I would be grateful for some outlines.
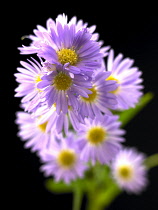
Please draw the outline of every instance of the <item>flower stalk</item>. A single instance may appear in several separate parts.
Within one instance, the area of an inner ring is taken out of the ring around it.
[[[81,208],[82,200],[83,196],[83,192],[81,188],[78,183],[76,183],[73,190],[73,208],[71,209],[76,210],[80,210]]]

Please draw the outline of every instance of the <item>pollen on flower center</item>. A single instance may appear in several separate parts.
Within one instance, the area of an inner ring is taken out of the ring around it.
[[[69,89],[70,88],[72,84],[72,80],[70,76],[63,72],[61,72],[57,74],[54,79],[53,84],[56,88],[58,90],[64,90],[64,91]]]
[[[42,75],[37,75],[35,78],[35,83],[37,83],[41,81],[42,81],[41,76]]]
[[[76,160],[76,156],[74,152],[75,151],[73,151],[69,149],[63,149],[59,154],[57,158],[57,163],[58,161],[59,165],[65,168],[70,168],[75,164]]]
[[[98,96],[97,91],[95,87],[96,86],[92,87],[91,89],[88,89],[93,93],[89,94],[88,93],[88,98],[82,97],[81,98],[83,101],[88,102],[94,102],[96,100],[97,96]]]
[[[59,62],[64,65],[64,64],[69,63],[71,64],[69,65],[75,65],[78,61],[78,56],[75,51],[76,50],[70,49],[66,49],[64,48],[58,51],[57,52]]]
[[[88,142],[94,145],[96,145],[103,142],[104,141],[106,137],[106,133],[105,129],[99,126],[95,126],[95,127],[90,128],[87,133],[87,138]]]
[[[127,180],[131,179],[133,172],[132,168],[130,166],[126,165],[123,165],[119,167],[117,173],[119,177],[125,180]]]
[[[115,80],[118,84],[119,82],[119,80],[112,75],[111,75],[107,78],[105,79],[108,80]]]
[[[111,75],[105,80],[109,81],[107,80],[112,80],[116,81],[117,84],[119,84],[119,80],[112,75]],[[119,92],[120,88],[121,87],[117,87],[115,90],[111,91],[110,92],[110,93],[117,94]]]
[[[45,133],[47,124],[49,122],[46,121],[45,123],[41,124],[38,125],[38,128],[44,133]]]

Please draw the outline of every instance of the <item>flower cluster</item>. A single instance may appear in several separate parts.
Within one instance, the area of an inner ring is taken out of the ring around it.
[[[19,84],[15,91],[15,97],[22,97],[21,102],[21,107],[24,111],[17,112],[17,117],[16,122],[19,127],[18,136],[26,142],[25,146],[38,154],[43,164],[41,169],[46,176],[53,176],[56,181],[63,180],[67,183],[80,177],[84,177],[84,172],[89,169],[89,165],[94,165],[98,162],[103,165],[108,165],[111,169],[113,177],[120,187],[130,192],[138,193],[146,186],[146,170],[143,164],[144,157],[132,149],[125,149],[122,144],[125,140],[123,136],[125,132],[122,128],[117,115],[114,115],[114,111],[125,110],[135,106],[142,95],[141,72],[138,68],[133,66],[133,60],[129,58],[123,58],[122,53],[114,57],[114,50],[107,46],[103,46],[103,41],[99,41],[99,34],[94,32],[97,26],[92,26],[88,27],[88,24],[74,17],[69,22],[66,14],[58,15],[57,20],[47,19],[46,28],[39,25],[34,31],[34,35],[27,36],[31,41],[30,46],[23,46],[19,48],[21,54],[36,54],[26,61],[21,61],[21,67],[17,68],[18,73],[15,73],[16,80]]]

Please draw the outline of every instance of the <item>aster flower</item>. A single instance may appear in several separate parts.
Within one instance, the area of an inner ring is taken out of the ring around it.
[[[38,87],[37,89],[37,85],[41,80],[41,76],[45,73],[42,71],[42,67],[41,64],[34,59],[32,57],[32,61],[30,60],[27,62],[22,61],[20,62],[23,67],[20,67],[16,69],[20,72],[13,75],[16,77],[16,81],[21,84],[15,89],[16,95],[15,93],[15,97],[23,97],[21,101],[23,103],[27,104],[27,106],[25,106],[25,109],[28,110],[35,108],[41,101],[40,99],[42,92]]]
[[[29,47],[23,46],[23,48],[19,48],[22,54],[29,54],[36,53],[43,43],[45,43],[45,41],[43,33],[46,32],[50,34],[51,34],[51,28],[53,28],[56,32],[57,30],[57,23],[59,22],[63,27],[66,25],[70,26],[73,25],[75,26],[75,30],[76,32],[84,28],[87,28],[88,30],[92,35],[92,39],[94,40],[98,40],[99,36],[98,32],[93,34],[94,30],[95,32],[96,26],[94,25],[90,27],[86,27],[89,25],[87,23],[83,23],[83,21],[81,20],[77,21],[77,18],[74,16],[68,23],[68,18],[64,13],[63,15],[59,14],[56,19],[56,21],[50,18],[46,21],[46,28],[40,25],[37,25],[37,29],[33,29],[34,35],[23,36],[25,37],[23,38],[28,38],[33,41]]]
[[[87,167],[84,162],[80,159],[80,153],[76,143],[74,134],[70,133],[69,133],[66,138],[61,137],[61,139],[59,140],[53,141],[51,146],[50,148],[46,150],[42,150],[39,154],[40,157],[43,163],[43,165],[41,169],[47,177],[48,176],[54,176],[55,180],[58,181],[62,180],[67,183],[79,177],[83,177],[84,173],[84,172],[87,168]]]
[[[60,114],[57,114],[56,110],[56,106],[54,105],[50,108],[49,108],[46,105],[39,107],[36,111],[32,116],[34,117],[38,117],[39,118],[38,122],[39,124],[43,124],[46,122],[47,122],[46,127],[46,132],[54,131],[55,130],[59,135],[63,130],[65,134],[67,134],[69,129],[71,126],[76,130],[78,130],[80,123],[84,123],[84,122],[83,118],[79,115],[77,111],[73,110],[74,109],[70,106],[68,107],[68,111],[65,115],[61,110]]]
[[[105,69],[103,68],[102,68],[95,71],[92,78],[92,88],[88,89],[93,93],[88,94],[88,97],[79,96],[79,111],[80,113],[83,117],[88,116],[93,119],[95,116],[99,116],[98,117],[102,114],[100,113],[103,112],[107,114],[111,114],[110,110],[108,109],[116,109],[117,107],[117,103],[116,96],[112,93],[110,93],[110,91],[114,91],[117,87],[116,81],[106,81],[106,80],[110,75],[112,73],[103,71]]]
[[[112,163],[112,174],[114,178],[120,187],[130,193],[135,193],[137,194],[141,192],[145,187],[147,183],[147,179],[146,174],[147,176],[147,171],[143,163],[144,161],[144,155],[140,153],[139,153],[134,149],[129,149],[125,148],[118,153]]]
[[[122,124],[116,120],[118,120],[118,116],[101,115],[103,116],[96,117],[92,120],[93,119],[87,118],[85,120],[85,124],[81,125],[78,133],[79,137],[77,141],[81,150],[81,158],[87,162],[91,161],[93,165],[97,161],[98,161],[103,164],[109,164],[109,160],[110,162],[115,156],[121,147],[120,143],[124,141],[124,138],[120,136],[126,132],[118,127]]]
[[[42,81],[38,83],[37,87],[40,89],[43,89],[44,94],[43,95],[47,103],[49,108],[54,104],[56,104],[56,110],[58,114],[62,111],[64,114],[67,113],[69,105],[73,107],[74,111],[78,109],[78,103],[77,96],[80,95],[84,97],[88,97],[88,94],[92,92],[87,88],[91,88],[91,84],[89,80],[84,76],[80,75],[74,75],[70,74],[60,66],[58,66],[57,69],[49,74],[44,75],[41,79]]]
[[[132,67],[133,63],[133,60],[128,58],[123,59],[123,55],[119,54],[115,59],[114,56],[114,51],[110,49],[109,55],[107,59],[107,71],[111,71],[111,74],[107,80],[114,80],[117,82],[118,86],[112,93],[116,95],[118,103],[118,107],[117,108],[122,110],[127,109],[131,107],[135,107],[135,105],[139,100],[142,95],[141,89],[144,87],[141,84],[142,80],[140,77],[142,73],[143,72],[139,71],[137,67]]]
[[[33,41],[32,45],[28,47],[18,48],[23,54],[38,53],[38,57],[39,56],[45,59],[52,64],[59,65],[64,65],[65,69],[66,69],[75,74],[82,72],[86,73],[88,71],[93,71],[97,67],[101,65],[99,61],[102,57],[107,55],[107,51],[110,46],[100,49],[102,42],[97,42],[98,35],[91,35],[95,28],[94,26],[89,29],[80,21],[76,23],[76,17],[72,18],[68,24],[67,21],[67,16],[63,15],[63,16],[59,15],[55,23],[51,18],[47,22],[47,29],[42,29],[44,28],[38,26],[38,30],[33,31],[37,37],[31,37]]]
[[[42,123],[44,124],[38,122],[38,120],[41,118],[32,118],[31,114],[21,111],[16,113],[17,118],[16,119],[16,124],[18,125],[19,131],[17,135],[21,138],[21,140],[25,141],[25,147],[28,148],[32,148],[30,149],[34,152],[48,147],[50,143],[51,139],[53,139],[53,136],[51,132],[46,132],[46,128],[47,122]],[[52,132],[55,133],[55,131]]]

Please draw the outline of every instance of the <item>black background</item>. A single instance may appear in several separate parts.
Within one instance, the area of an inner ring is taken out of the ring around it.
[[[23,148],[23,143],[16,136],[17,128],[14,123],[15,117],[15,112],[19,110],[20,98],[14,98],[14,90],[17,86],[13,75],[20,64],[19,60],[26,60],[29,56],[19,54],[17,48],[27,42],[20,39],[24,35],[32,34],[33,29],[39,24],[45,26],[46,20],[50,17],[55,19],[58,14],[64,13],[68,15],[69,19],[75,15],[77,18],[89,23],[89,26],[94,25],[98,25],[96,30],[100,35],[100,39],[104,41],[105,45],[110,45],[115,51],[115,55],[121,52],[125,57],[129,57],[135,60],[134,65],[139,67],[143,74],[144,93],[150,91],[155,94],[153,101],[130,122],[125,128],[127,132],[125,145],[133,146],[148,155],[158,152],[158,134],[157,130],[158,122],[157,118],[158,96],[158,85],[157,87],[158,74],[158,15],[154,9],[154,5],[147,5],[144,10],[144,5],[139,7],[137,4],[128,3],[120,5],[112,1],[111,5],[106,2],[103,5],[98,2],[84,3],[74,1],[71,4],[67,2],[63,2],[45,1],[43,2],[39,1],[34,4],[30,2],[21,1],[20,4],[9,5],[13,8],[8,14],[9,18],[7,21],[9,40],[9,48],[8,52],[10,57],[11,62],[8,61],[9,68],[7,68],[8,92],[8,108],[7,110],[9,134],[7,145],[9,156],[7,163],[8,173],[9,177],[5,184],[7,183],[7,200],[6,204],[11,204],[12,208],[23,209],[23,207],[34,209],[42,208],[46,210],[58,209],[71,210],[72,196],[71,194],[58,195],[52,194],[45,189],[44,184],[45,179],[42,173],[39,172],[40,163],[36,155]],[[158,210],[158,167],[149,171],[149,178],[150,182],[146,191],[139,196],[122,193],[107,210],[149,210]],[[83,208],[85,207],[86,199],[84,199]],[[5,9],[9,8],[6,5]]]

